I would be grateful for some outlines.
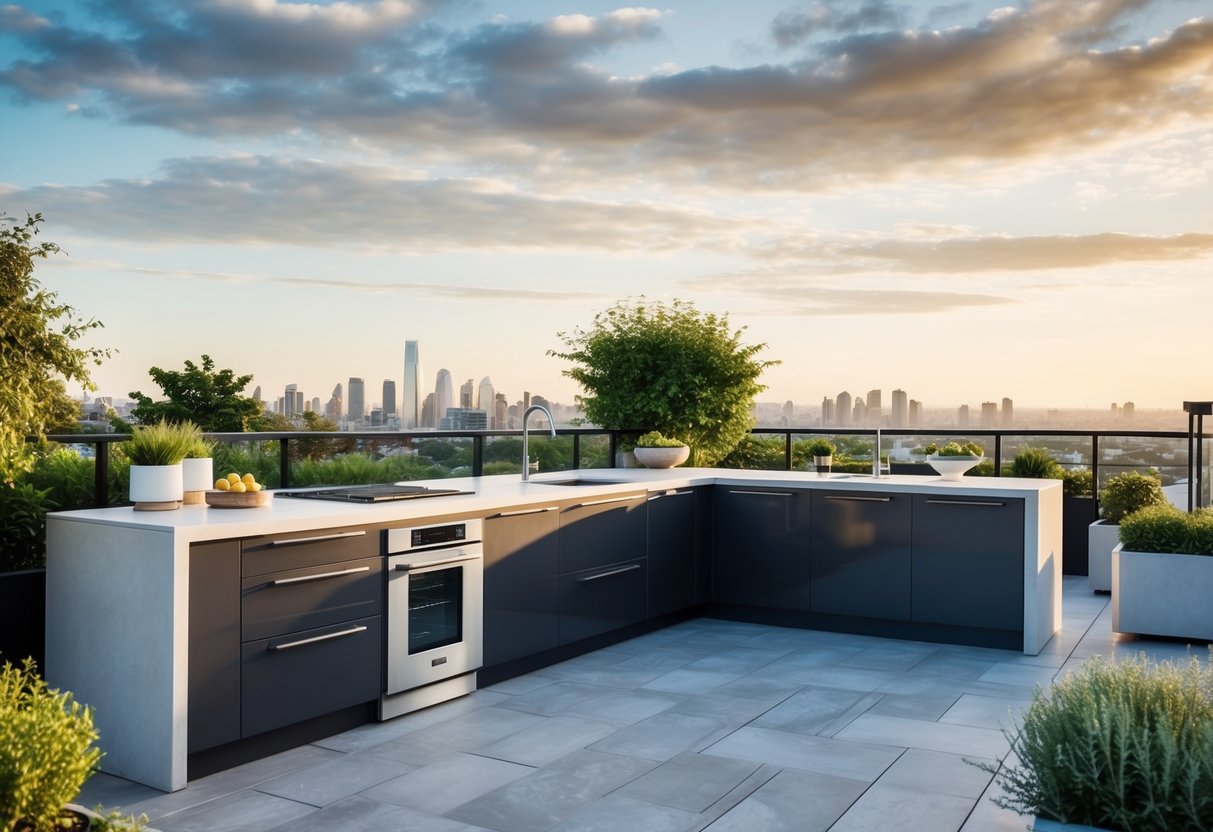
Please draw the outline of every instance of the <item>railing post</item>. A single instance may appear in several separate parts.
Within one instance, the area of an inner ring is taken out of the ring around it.
[[[477,434],[472,437],[473,444],[472,467],[472,476],[479,477],[483,475],[483,458],[485,443],[483,434]]]
[[[572,470],[579,470],[581,466],[580,449],[580,434],[573,434],[572,465]]]
[[[1092,496],[1095,501],[1096,510],[1098,511],[1099,477],[1099,469],[1098,465],[1099,457],[1099,439],[1098,434],[1093,433],[1092,438],[1091,450]]]
[[[791,431],[785,432],[785,451],[784,470],[788,471],[792,470],[792,435]]]
[[[280,488],[285,488],[289,487],[289,438],[283,437],[279,439],[279,448]]]
[[[103,508],[108,505],[108,471],[110,442],[98,441],[96,445],[94,480],[94,507]]]
[[[616,468],[617,440],[616,432],[612,430],[609,433],[609,447],[608,451],[609,457],[609,467]]]
[[[995,462],[994,477],[1002,477],[1002,467],[1001,463],[1002,457],[1002,432],[995,433]]]

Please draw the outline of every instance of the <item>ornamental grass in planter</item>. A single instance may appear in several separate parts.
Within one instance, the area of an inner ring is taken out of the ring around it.
[[[1153,832],[1213,829],[1213,671],[1193,658],[1186,666],[1166,662],[1152,667],[1144,656],[1113,663],[1096,657],[1046,690],[1038,689],[1017,730],[1004,730],[1019,765],[996,773],[1005,795],[994,800],[1000,807],[1061,822],[1105,829]],[[996,772],[993,766],[981,765],[986,771]]]

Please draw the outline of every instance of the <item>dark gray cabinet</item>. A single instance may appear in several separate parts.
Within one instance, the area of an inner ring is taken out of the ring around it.
[[[558,552],[559,512],[557,504],[497,513],[486,518],[483,525],[484,551],[484,666],[489,667],[556,647],[559,640]]]
[[[233,540],[191,544],[189,559],[189,615],[187,752],[191,753],[235,741],[241,737],[240,706],[241,603],[238,589],[240,581],[240,541]]]
[[[716,486],[713,503],[712,600],[720,603],[791,610],[808,611],[810,603],[810,577],[809,540],[811,509],[810,492],[805,490]]]
[[[563,507],[559,514],[559,573],[568,574],[646,556],[647,510],[646,493],[592,498]]]
[[[892,620],[909,620],[911,616],[911,496],[904,494],[821,490],[812,492],[812,523],[810,532],[811,598],[811,612]]]
[[[646,557],[563,575],[559,578],[560,590],[559,642],[562,646],[642,621],[646,614]]]
[[[656,617],[683,610],[701,602],[702,571],[700,560],[700,514],[698,507],[702,489],[672,489],[667,491],[653,493],[648,496],[648,525],[647,540],[648,562],[648,616]]]
[[[1022,499],[975,497],[970,498],[915,495],[913,507],[912,562],[912,613],[913,621],[1000,630],[1022,630],[1024,610],[1024,504]]]

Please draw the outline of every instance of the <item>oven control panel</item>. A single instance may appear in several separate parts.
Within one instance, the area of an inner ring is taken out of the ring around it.
[[[427,549],[435,549],[480,541],[482,521],[475,519],[456,523],[440,524],[430,526],[387,529],[385,536],[385,554],[389,555]]]

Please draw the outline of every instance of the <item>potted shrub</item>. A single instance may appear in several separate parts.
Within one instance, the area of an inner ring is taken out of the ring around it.
[[[982,461],[984,457],[984,448],[973,442],[962,443],[955,441],[951,441],[940,447],[928,445],[926,449],[928,462],[944,480],[959,481],[967,471]]]
[[[1066,469],[1063,473],[1063,503],[1062,513],[1063,535],[1062,543],[1063,575],[1088,575],[1088,540],[1090,524],[1098,519],[1096,501],[1094,497],[1092,471],[1088,468]]]
[[[647,468],[670,468],[682,464],[689,458],[690,448],[680,440],[669,438],[656,431],[651,431],[640,436],[637,440],[634,450],[637,461]]]
[[[1112,551],[1120,540],[1119,525],[1123,518],[1147,506],[1168,504],[1159,479],[1154,474],[1148,475],[1137,472],[1126,472],[1110,478],[1099,494],[1099,509],[1100,519],[1088,525],[1088,574],[1090,587],[1093,591],[1110,592],[1112,588],[1111,567]]]
[[[213,441],[202,436],[195,426],[194,430],[197,435],[182,462],[183,490],[183,505],[205,504],[205,492],[214,485],[213,462],[212,456],[215,445]]]
[[[1041,479],[1063,479],[1064,475],[1060,464],[1044,448],[1024,448],[1014,457],[1009,470],[1010,475],[1015,477]]]
[[[1035,829],[1074,829],[1059,823],[1083,825],[1087,828],[1141,832],[1213,828],[1213,752],[1209,749],[1213,730],[1213,672],[1195,659],[1180,667],[1168,661],[1152,667],[1144,656],[1114,662],[1093,658],[1046,690],[1037,689],[1016,730],[1005,730],[1016,765],[999,771],[995,765],[981,764],[982,769],[995,774],[1005,794],[993,800],[998,806],[1038,817]]]
[[[182,461],[193,448],[199,436],[197,427],[191,423],[171,424],[162,420],[158,423],[134,427],[131,439],[122,444],[130,463],[130,483],[129,496],[136,510],[161,510],[178,508],[183,498],[183,484]]]
[[[1112,629],[1117,632],[1194,639],[1213,640],[1213,617],[1209,613],[1208,604],[1213,592],[1213,510],[1206,508],[1188,514],[1168,504],[1150,506],[1123,518],[1120,524],[1120,544],[1112,551]]]
[[[833,456],[836,451],[835,444],[824,438],[818,438],[809,442],[805,449],[805,453],[812,458],[818,476],[828,476],[831,470]]]

